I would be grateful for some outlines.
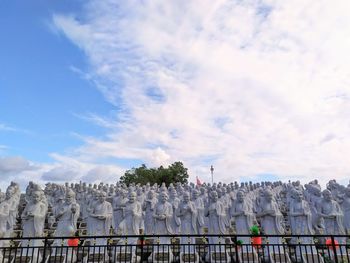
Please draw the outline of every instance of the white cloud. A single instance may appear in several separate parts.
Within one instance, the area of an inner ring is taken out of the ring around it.
[[[0,123],[0,131],[17,131],[17,129],[2,123]]]
[[[54,182],[58,183],[71,182],[78,182],[82,180],[89,182],[109,182],[113,183],[117,182],[126,169],[115,165],[109,165],[90,162],[86,162],[69,157],[57,154],[52,154],[51,156],[55,162],[51,163],[33,163],[22,157],[0,157],[0,188],[5,190],[12,180],[13,181],[18,182],[23,191],[25,189],[29,181],[33,181],[43,186],[47,182]]]
[[[153,166],[182,159],[191,171],[209,181],[209,166],[214,163],[216,179],[231,181],[241,178],[255,178],[260,174],[274,174],[282,179],[299,178],[305,181],[317,178],[325,181],[331,178],[343,179],[350,174],[350,164],[347,159],[350,154],[350,122],[349,118],[350,68],[348,58],[350,43],[350,18],[347,12],[350,7],[348,0],[341,0],[336,2],[305,0],[291,1],[257,0],[235,1],[222,0],[152,1],[107,1],[89,0],[82,13],[75,16],[55,15],[53,19],[55,26],[85,52],[90,66],[89,76],[110,103],[117,106],[118,113],[114,120],[106,122],[105,117],[89,116],[97,123],[110,129],[105,139],[87,137],[85,146],[77,150],[73,157],[87,161],[110,157],[143,159]]]
[[[17,156],[13,157],[0,157],[0,175],[6,175],[23,172],[23,171],[34,170],[37,168],[27,160],[21,157]]]

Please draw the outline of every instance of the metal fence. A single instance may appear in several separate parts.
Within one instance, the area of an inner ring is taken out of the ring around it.
[[[292,235],[262,235],[258,236],[244,235],[170,235],[110,236],[58,237],[24,238],[0,238],[0,262],[6,263],[33,262],[57,263],[62,262],[126,262],[235,262],[248,263],[281,262],[285,263],[294,262],[327,263],[333,262],[338,263],[350,262],[350,249],[349,236],[302,235],[298,236]]]

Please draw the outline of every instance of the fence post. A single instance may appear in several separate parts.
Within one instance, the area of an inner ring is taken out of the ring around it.
[[[141,249],[140,254],[141,252],[141,262],[143,262],[143,251],[145,243],[145,239],[143,231],[141,229],[140,234],[140,236],[139,241],[140,239],[140,244],[141,248],[139,249]]]
[[[338,260],[336,248],[334,237],[332,234],[331,238],[332,246],[334,257],[335,263],[338,263]]]
[[[44,247],[43,254],[43,258],[42,262],[44,263],[46,260],[46,252],[48,241],[47,243],[47,238],[45,235],[44,240]],[[39,254],[39,249],[38,252]]]
[[[238,246],[237,241],[238,243],[237,239],[237,235],[234,235],[235,250],[235,254],[236,262],[239,262]]]

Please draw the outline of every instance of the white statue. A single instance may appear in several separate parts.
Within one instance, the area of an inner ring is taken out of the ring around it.
[[[238,235],[240,234],[247,235],[251,234],[250,232],[250,228],[257,223],[253,209],[253,205],[250,199],[245,196],[245,192],[243,190],[239,190],[236,195],[236,200],[233,201],[231,206],[230,213],[232,218],[235,223],[236,234]],[[236,237],[243,241],[243,244],[250,244],[250,237]],[[251,247],[249,246],[243,248],[247,249],[248,247],[248,251],[251,251]]]
[[[79,217],[80,212],[80,208],[79,203],[78,205],[75,198],[75,194],[70,188],[66,193],[65,203],[58,209],[56,211],[55,215],[57,222],[57,227],[55,232],[55,236],[73,236],[75,233],[77,229],[77,221]]]
[[[147,195],[147,200],[146,198],[143,204],[144,215],[144,219],[145,233],[147,235],[153,234],[155,233],[154,228],[154,220],[153,216],[154,212],[154,209],[157,203],[157,199],[153,190],[150,190]]]
[[[128,200],[126,197],[127,197],[127,193],[125,190],[121,189],[120,188],[117,192],[116,196],[113,199],[113,211],[114,229],[117,230],[118,228],[120,223],[122,222],[124,214],[123,211],[125,207]]]
[[[92,210],[90,213],[91,221],[91,225],[89,226],[93,229],[89,230],[96,236],[106,236],[110,234],[110,230],[112,226],[113,215],[113,211],[112,206],[109,202],[106,201],[107,194],[103,191],[99,191],[98,193],[97,191],[97,196],[98,200],[97,201],[92,208]],[[106,243],[106,238],[102,238],[95,241],[98,243],[96,244],[101,245]]]
[[[198,234],[197,229],[197,210],[194,203],[190,199],[190,194],[187,192],[183,192],[183,199],[176,210],[176,215],[181,219],[181,224],[180,233],[184,235],[189,235]],[[181,253],[180,257],[183,257],[183,254],[194,254],[197,259],[199,259],[197,253],[195,249],[195,239],[192,237],[180,237],[180,244],[184,244],[181,247]]]
[[[202,234],[204,232],[203,229],[205,225],[204,218],[204,210],[205,208],[204,204],[203,199],[199,197],[199,193],[197,190],[193,190],[192,193],[192,201],[194,204],[197,211],[196,229],[198,234]]]
[[[154,228],[156,235],[170,235],[174,233],[171,225],[171,221],[173,217],[173,206],[168,201],[168,196],[166,192],[162,191],[159,195],[159,200],[154,209],[153,218],[154,216],[154,224],[155,222]],[[167,253],[167,261],[172,261],[173,257],[172,252],[169,246],[165,246],[154,250],[149,259],[153,262],[160,261],[157,258],[156,254],[163,254]],[[166,245],[171,243],[170,238],[168,237],[158,237],[159,244],[164,244]]]
[[[343,222],[343,213],[341,209],[339,204],[334,200],[333,201],[332,193],[328,190],[327,189],[323,191],[323,202],[319,204],[318,210],[319,216],[323,219],[324,229],[324,233],[326,234],[341,235],[345,234]],[[339,243],[340,242],[344,242],[342,238],[338,238]]]
[[[27,197],[28,202],[26,206],[21,215],[23,232],[22,236],[25,238],[36,237],[42,237],[44,233],[44,228],[45,218],[47,211],[47,207],[43,200],[43,192],[39,191],[30,192],[31,196]],[[33,248],[28,249],[28,250],[24,248],[22,253],[25,255],[33,255],[33,261],[37,260],[40,261],[41,257],[38,248],[33,249]],[[43,244],[40,239],[36,239],[29,243],[29,240],[24,239],[21,243],[21,247],[32,246],[42,246]]]

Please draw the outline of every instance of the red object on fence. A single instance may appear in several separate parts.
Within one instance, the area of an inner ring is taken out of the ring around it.
[[[145,239],[142,238],[138,240],[138,245],[143,246],[147,243],[146,242]]]
[[[80,242],[79,238],[70,238],[72,239],[68,239],[68,246],[73,247],[77,247],[79,244],[79,240]]]
[[[326,242],[326,246],[331,249],[333,249],[335,246],[335,248],[339,248],[339,243],[338,241],[334,239],[334,243],[332,243],[332,239],[327,239]]]
[[[258,236],[254,237],[251,238],[253,246],[259,248],[261,247],[262,243],[262,237]]]

